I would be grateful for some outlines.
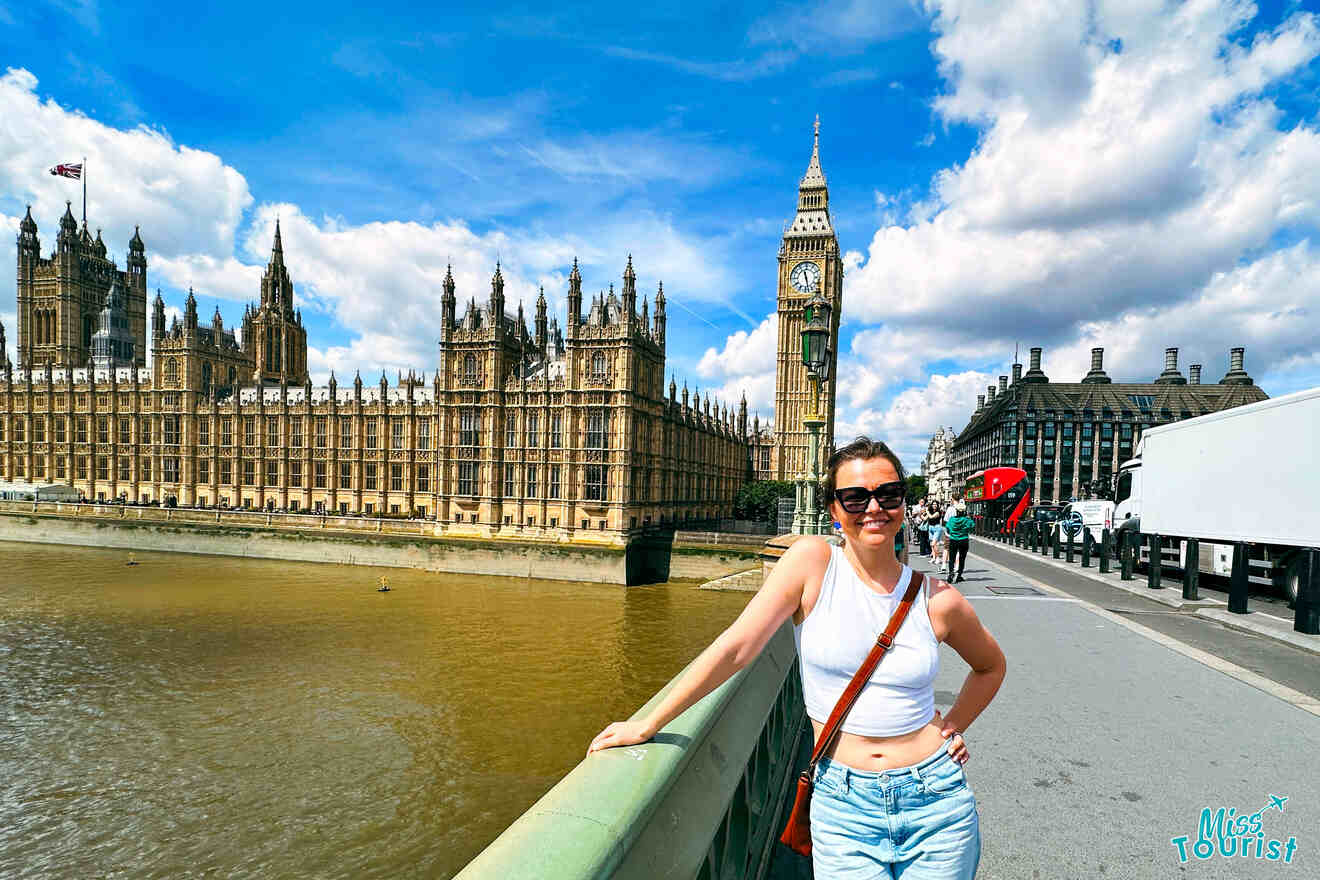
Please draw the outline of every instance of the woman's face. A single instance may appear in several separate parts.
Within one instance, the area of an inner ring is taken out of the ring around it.
[[[892,546],[895,536],[903,522],[904,508],[884,510],[874,498],[869,498],[866,510],[860,513],[846,512],[836,499],[831,499],[829,510],[835,521],[839,523],[846,540],[857,545],[873,547]],[[894,465],[883,457],[868,459],[852,459],[840,464],[833,483],[836,489],[859,486],[869,489],[900,480]]]

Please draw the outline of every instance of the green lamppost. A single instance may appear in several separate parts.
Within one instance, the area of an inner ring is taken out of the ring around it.
[[[810,434],[809,451],[809,471],[800,478],[794,522],[794,532],[798,534],[828,534],[828,515],[818,509],[816,495],[821,476],[819,464],[820,429],[826,422],[820,411],[820,382],[827,380],[831,357],[829,345],[831,306],[828,300],[821,295],[818,286],[804,308],[804,324],[801,334],[803,363],[807,370],[811,391],[809,411],[804,415],[803,422]]]

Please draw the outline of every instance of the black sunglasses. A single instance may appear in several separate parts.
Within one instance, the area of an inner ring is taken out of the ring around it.
[[[896,510],[904,505],[907,487],[902,480],[879,485],[874,489],[856,486],[835,489],[834,496],[844,510],[850,513],[862,513],[868,508],[871,497],[875,499],[881,508],[888,510]]]

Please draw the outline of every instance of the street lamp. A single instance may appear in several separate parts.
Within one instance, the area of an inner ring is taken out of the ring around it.
[[[798,534],[828,534],[828,519],[826,513],[817,511],[816,490],[820,480],[819,457],[820,430],[825,421],[820,412],[820,383],[828,378],[832,353],[829,345],[831,305],[817,288],[803,309],[804,324],[801,332],[802,360],[806,368],[811,389],[809,409],[802,419],[810,434],[809,454],[810,464],[809,471],[801,476],[797,494],[797,510],[794,517],[794,532]]]

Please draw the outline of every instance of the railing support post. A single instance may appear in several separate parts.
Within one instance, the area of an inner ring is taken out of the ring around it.
[[[1153,589],[1162,589],[1162,537],[1157,534],[1150,534],[1149,539],[1148,570],[1147,574],[1148,580],[1148,588]]]
[[[1199,597],[1198,589],[1199,585],[1199,540],[1194,538],[1184,540],[1183,581],[1183,598],[1190,601],[1196,601]]]
[[[1299,575],[1295,613],[1294,630],[1305,634],[1320,635],[1320,549],[1312,548],[1302,551],[1302,559],[1295,563],[1299,570]]]
[[[1243,542],[1236,542],[1234,546],[1228,605],[1228,610],[1233,613],[1244,614],[1248,613],[1249,569],[1249,557],[1247,544]]]
[[[1092,547],[1094,540],[1089,528],[1083,527],[1081,554],[1081,566],[1084,568],[1089,568],[1091,564]]]
[[[1126,581],[1133,580],[1134,559],[1133,542],[1133,532],[1129,530],[1119,532],[1120,579]]]
[[[1074,563],[1074,537],[1071,532],[1067,535],[1066,548],[1066,562],[1070,564]]]
[[[1052,526],[1051,533],[1051,542],[1053,558],[1057,560],[1061,555],[1061,542],[1057,526]]]
[[[1111,548],[1112,536],[1109,528],[1102,529],[1099,562],[1099,571],[1102,573],[1109,573],[1111,561]]]

